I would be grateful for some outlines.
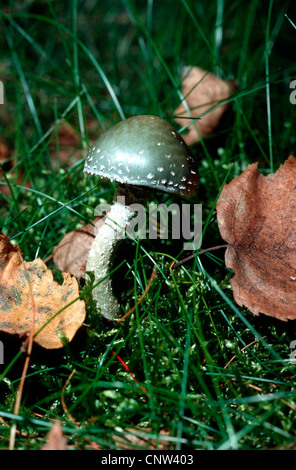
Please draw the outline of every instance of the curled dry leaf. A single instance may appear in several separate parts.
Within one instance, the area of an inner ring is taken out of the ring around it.
[[[95,219],[94,224],[87,224],[80,228],[66,234],[56,247],[53,250],[53,260],[56,265],[61,271],[70,273],[79,279],[85,277],[85,271],[87,256],[90,248],[99,229],[103,224],[105,220],[101,216]]]
[[[296,170],[296,159],[291,155],[276,173],[265,176],[258,172],[257,164],[252,164],[240,175],[223,188],[216,206],[218,223],[221,236],[228,244],[225,256],[226,266],[233,270],[235,274],[231,281],[234,298],[238,305],[247,307],[253,314],[262,313],[283,320],[296,319]]]
[[[191,117],[196,118],[201,117],[201,119],[196,119],[194,123],[188,126],[189,133],[182,135],[187,145],[191,145],[197,142],[201,139],[211,134],[220,122],[223,115],[230,105],[224,103],[231,95],[236,86],[233,81],[227,82],[217,77],[213,74],[195,66],[190,68],[185,68],[184,77],[182,84],[182,93],[190,110],[190,116],[182,102],[174,112],[176,116],[175,120],[179,125],[186,126],[190,121]]]
[[[7,236],[1,232],[0,237],[0,330],[7,333],[20,335],[28,333],[31,329],[34,319],[34,333],[38,332],[33,341],[48,349],[54,349],[63,347],[62,336],[71,341],[84,320],[86,315],[84,301],[80,300],[77,280],[69,274],[63,273],[64,280],[62,286],[55,281],[51,272],[40,258],[30,262],[24,262],[19,247],[12,245]],[[46,324],[39,333],[38,330]]]

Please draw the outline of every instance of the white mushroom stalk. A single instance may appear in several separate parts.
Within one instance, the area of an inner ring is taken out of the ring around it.
[[[120,242],[125,238],[125,233],[129,223],[135,214],[130,206],[131,202],[139,202],[139,188],[147,188],[187,197],[194,196],[198,186],[198,176],[197,165],[192,156],[189,148],[175,128],[161,118],[148,115],[142,115],[129,118],[116,124],[100,136],[88,152],[85,163],[84,172],[91,175],[96,175],[119,183],[124,194],[127,199],[125,203],[114,203],[107,215],[105,223],[99,231],[89,252],[86,268],[86,272],[92,272],[94,276],[94,282],[93,297],[100,312],[107,319],[116,319],[120,313],[120,306],[113,293],[112,282],[109,275],[113,267],[114,255]]]
[[[126,228],[129,222],[134,216],[135,213],[126,205],[124,205],[119,202],[115,202],[112,206],[106,217],[106,221],[99,230],[89,252],[86,267],[86,272],[92,272],[94,276],[92,295],[97,306],[99,306],[101,315],[110,320],[117,318],[120,313],[120,305],[114,294],[112,286],[112,280],[110,274],[113,268],[114,256],[119,246],[125,237]]]

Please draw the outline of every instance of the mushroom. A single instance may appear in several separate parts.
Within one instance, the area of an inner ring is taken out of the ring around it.
[[[158,117],[150,115],[139,115],[124,120],[111,127],[98,138],[87,153],[85,163],[84,172],[91,175],[96,175],[117,182],[118,192],[117,201],[113,203],[107,215],[105,223],[100,229],[89,251],[86,266],[86,278],[92,272],[95,286],[92,293],[95,302],[102,316],[110,320],[116,319],[120,313],[120,306],[113,292],[110,276],[115,253],[129,223],[135,215],[131,202],[141,199],[141,189],[146,188],[173,193],[180,196],[190,197],[195,194],[198,184],[198,175],[196,165],[189,148],[179,133],[166,121]]]

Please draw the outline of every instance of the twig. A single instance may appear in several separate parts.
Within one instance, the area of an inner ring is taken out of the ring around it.
[[[227,248],[228,246],[226,243],[225,245],[221,245],[204,249],[194,253],[195,254],[190,255],[187,257],[177,262],[172,263],[171,268],[169,269],[174,269],[182,265],[200,255],[202,255],[208,252],[215,251],[221,249]]]
[[[74,369],[69,376],[66,381],[62,389],[61,396],[61,402],[63,409],[65,413],[70,419],[75,426],[76,426],[76,424],[75,420],[72,415],[68,412],[68,409],[64,399],[64,396],[66,388],[76,371],[76,369]]]
[[[240,350],[242,352],[249,347],[258,342],[262,339],[264,339],[267,337],[265,336],[262,337],[257,339],[245,346]],[[225,370],[231,362],[238,356],[234,355],[228,362],[224,367]]]
[[[204,249],[202,250],[197,251],[193,254],[188,256],[177,262],[177,261],[172,262],[167,272],[168,273],[170,273],[172,269],[175,269],[181,266],[187,262],[195,258],[200,255],[202,255],[208,252],[215,251],[221,249],[227,248],[228,246],[226,243],[225,245],[221,245]]]

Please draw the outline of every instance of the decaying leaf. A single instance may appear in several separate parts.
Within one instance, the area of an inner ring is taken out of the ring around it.
[[[46,442],[41,448],[41,450],[67,450],[67,440],[64,435],[61,424],[59,420],[56,420],[53,424],[50,430],[47,435]]]
[[[5,179],[3,176],[3,171],[1,170],[4,170],[4,172],[9,170],[11,165],[11,162],[7,162],[10,156],[10,152],[7,146],[2,142],[1,137],[0,139],[0,166],[1,164],[0,176],[1,182],[2,182],[6,183]],[[1,184],[0,186],[0,190],[3,194],[8,195],[10,192],[9,186],[5,184]]]
[[[1,163],[6,160],[10,156],[10,152],[7,146],[3,143],[1,139],[0,140],[0,161]]]
[[[51,156],[51,160],[53,165],[55,169],[58,169],[61,164],[62,167],[67,166],[76,161],[83,156],[83,151],[78,133],[66,122],[62,121],[54,131],[53,137],[50,143],[49,148],[49,152]]]
[[[96,235],[97,230],[104,224],[105,219],[99,217],[95,219],[93,224],[87,224],[80,228],[66,234],[59,243],[53,250],[53,261],[60,270],[64,272],[70,273],[79,279],[85,277],[85,271],[87,256]]]
[[[52,273],[40,258],[30,262],[24,262],[19,247],[12,245],[7,236],[1,232],[0,237],[0,330],[7,333],[20,335],[28,333],[32,326],[33,319],[35,318],[34,333],[38,332],[34,339],[36,343],[47,349],[63,348],[63,337],[71,341],[78,329],[82,324],[85,318],[85,306],[84,301],[80,300],[77,280],[69,274],[63,273],[64,280],[62,286],[53,279]],[[48,322],[39,333],[40,328]]]
[[[10,195],[12,187],[8,183],[12,185],[17,184],[30,188],[31,184],[29,180],[24,178],[24,170],[18,163],[17,165],[13,154],[13,150],[9,148],[2,142],[0,137],[0,163],[1,167],[0,174],[0,179],[2,184],[0,186],[0,191],[5,195]],[[13,169],[16,165],[17,170]],[[9,183],[7,181],[9,179]]]
[[[53,168],[57,170],[61,167],[64,168],[69,166],[84,157],[85,151],[79,132],[66,121],[61,121],[54,128],[48,148]],[[90,145],[98,137],[98,132],[102,131],[98,126],[98,121],[95,119],[87,119],[86,126],[89,135]]]
[[[196,118],[201,117],[201,119],[196,119],[188,128],[189,133],[182,135],[187,145],[191,145],[197,142],[201,139],[211,134],[220,122],[223,115],[228,108],[229,104],[223,104],[231,95],[232,91],[236,86],[233,81],[227,82],[217,77],[213,74],[204,70],[197,66],[189,68],[185,68],[184,77],[182,84],[182,93],[190,110],[190,115],[182,102],[174,112],[176,116],[175,120],[181,127],[188,125],[191,117]]]
[[[238,177],[225,186],[221,192],[216,208],[219,229],[222,237],[228,244],[225,256],[226,266],[233,270],[235,274],[231,281],[234,298],[238,305],[247,307],[254,314],[262,313],[283,320],[296,319],[296,160],[292,154],[276,173],[265,176],[258,172],[257,164],[252,164]]]

